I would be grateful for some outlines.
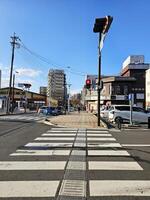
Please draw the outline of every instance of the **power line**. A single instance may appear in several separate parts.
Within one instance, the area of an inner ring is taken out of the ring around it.
[[[59,67],[56,63],[55,65],[54,62],[51,62],[46,58],[42,56],[31,50],[20,40],[21,44],[20,46],[25,50],[31,54],[32,55],[36,57],[42,61],[49,65],[53,65],[54,67],[63,69],[68,71],[73,74],[82,76],[86,76],[87,75],[82,73],[82,72],[77,71],[70,69],[69,71],[68,67],[63,67],[65,66],[61,67],[60,68],[60,64]]]

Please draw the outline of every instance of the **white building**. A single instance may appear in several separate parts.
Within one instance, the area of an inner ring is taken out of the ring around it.
[[[150,110],[150,69],[146,70],[146,108],[149,108]]]

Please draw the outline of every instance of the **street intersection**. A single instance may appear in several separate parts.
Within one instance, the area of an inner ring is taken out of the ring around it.
[[[31,123],[30,125],[28,124],[20,130],[12,132],[11,134],[1,136],[0,149],[2,153],[0,156],[0,198],[11,199],[47,199],[78,200],[83,199],[96,200],[100,199],[107,200],[125,200],[129,199],[136,200],[150,199],[150,156],[149,158],[150,150],[150,138],[149,131],[128,131],[110,131],[105,128],[87,128],[56,128],[40,124]]]

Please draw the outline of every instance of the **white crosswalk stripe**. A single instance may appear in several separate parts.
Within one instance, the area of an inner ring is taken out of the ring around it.
[[[11,160],[7,161],[0,161],[0,171],[8,171],[11,173],[23,171],[25,173],[30,173],[31,170],[34,173],[40,173],[39,177],[37,176],[36,180],[32,180],[32,176],[29,180],[7,180],[0,181],[0,187],[2,191],[0,194],[0,198],[19,197],[28,197],[30,198],[35,197],[37,198],[52,197],[56,198],[56,191],[58,195],[58,199],[61,197],[68,198],[71,200],[79,198],[86,199],[86,195],[89,194],[87,198],[93,199],[91,198],[118,196],[146,196],[150,197],[150,181],[146,180],[131,180],[123,175],[121,180],[116,179],[109,180],[107,176],[106,181],[105,179],[106,172],[111,173],[112,177],[115,177],[115,173],[128,171],[131,175],[132,172],[136,173],[136,172],[140,173],[144,170],[142,166],[131,157],[130,153],[122,149],[123,146],[106,130],[95,129],[91,130],[81,129],[54,128],[40,135],[39,136],[10,154]],[[47,172],[47,179],[42,180],[42,173]],[[87,185],[89,185],[89,190],[87,193]],[[93,174],[95,174],[96,180],[94,179]]]

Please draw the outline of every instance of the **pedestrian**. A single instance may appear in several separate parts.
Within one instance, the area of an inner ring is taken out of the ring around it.
[[[80,113],[80,106],[78,106],[78,113]]]

